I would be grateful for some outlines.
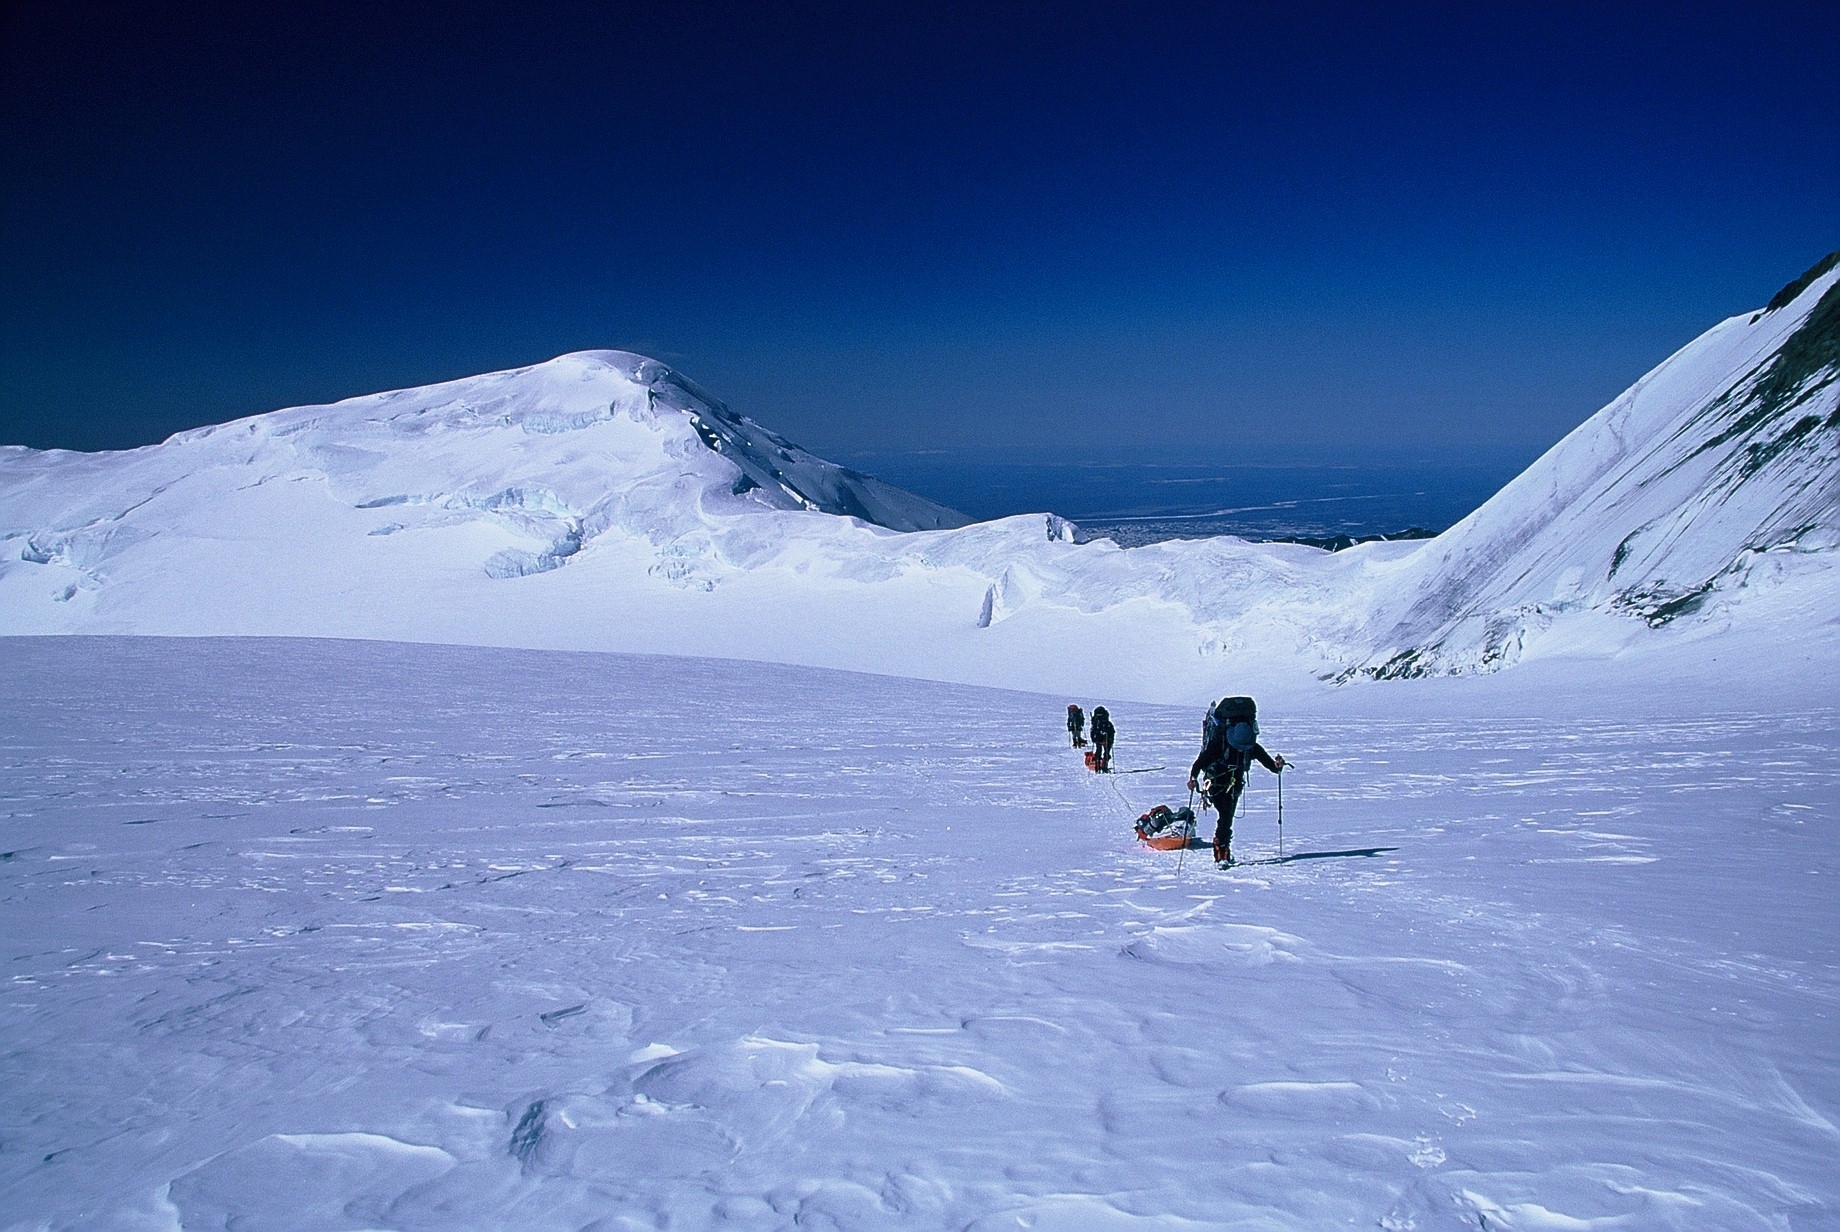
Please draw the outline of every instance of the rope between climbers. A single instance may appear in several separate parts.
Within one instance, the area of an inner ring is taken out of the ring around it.
[[[1127,810],[1135,812],[1135,805],[1131,803],[1117,783],[1115,777],[1108,773],[1104,776],[1107,783],[1118,797]]]

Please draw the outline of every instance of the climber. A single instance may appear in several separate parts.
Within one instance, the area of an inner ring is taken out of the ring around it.
[[[1218,815],[1213,847],[1216,862],[1224,867],[1233,863],[1230,848],[1232,819],[1245,785],[1247,768],[1254,758],[1276,774],[1287,764],[1281,756],[1274,757],[1259,744],[1255,702],[1248,697],[1227,697],[1211,707],[1203,725],[1203,747],[1192,765],[1188,785],[1191,791],[1201,788]]]

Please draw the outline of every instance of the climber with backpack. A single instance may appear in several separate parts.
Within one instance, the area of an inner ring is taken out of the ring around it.
[[[1192,792],[1199,787],[1218,815],[1213,850],[1216,862],[1223,866],[1232,864],[1230,845],[1233,815],[1245,786],[1247,769],[1254,758],[1276,774],[1287,764],[1282,756],[1274,757],[1259,744],[1255,702],[1249,697],[1226,697],[1211,707],[1203,724],[1203,746],[1191,768],[1188,786]]]
[[[1093,767],[1097,772],[1106,773],[1110,771],[1112,750],[1115,737],[1115,730],[1107,710],[1104,706],[1098,706],[1092,711],[1091,731],[1094,758]]]
[[[1067,709],[1067,728],[1070,734],[1072,746],[1077,749],[1085,747],[1086,741],[1084,734],[1085,718],[1084,712],[1078,704],[1070,704]]]

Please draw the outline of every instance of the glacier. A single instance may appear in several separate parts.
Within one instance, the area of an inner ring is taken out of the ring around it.
[[[1199,710],[1113,701],[1121,777],[1087,774],[1060,731],[1061,698],[763,663],[362,641],[60,637],[0,639],[9,682],[0,713],[0,1040],[0,1226],[12,1229],[1320,1229],[1775,1229],[1831,1226],[1840,1216],[1840,1042],[1831,1028],[1840,968],[1840,722],[1831,701],[1705,714],[1606,702],[1597,680],[1500,672],[1464,698],[1435,681],[1395,681],[1263,711],[1266,742],[1289,757],[1281,859],[1272,779],[1255,779],[1234,833],[1245,865],[1228,871],[1137,845],[1129,820],[1182,784]]]
[[[1689,343],[1443,536],[1339,551],[1221,539],[1118,548],[1047,512],[983,523],[809,454],[651,359],[607,350],[455,382],[262,415],[111,455],[0,448],[0,1229],[1064,1229],[1787,1229],[1840,1224],[1840,1044],[1830,1026],[1840,990],[1840,638],[1835,566],[1840,274],[1830,258],[1765,305]],[[1136,844],[1130,822],[1153,803],[1180,803],[1204,700],[1256,692],[1267,744],[1294,768],[1251,784],[1229,869]],[[1087,774],[1060,727],[1068,699],[1112,709],[1122,775]]]

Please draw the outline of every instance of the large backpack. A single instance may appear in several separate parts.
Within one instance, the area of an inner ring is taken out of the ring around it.
[[[1225,731],[1225,742],[1229,747],[1242,752],[1250,750],[1257,741],[1259,731],[1256,719],[1256,702],[1250,697],[1234,696],[1221,699],[1211,708],[1204,721],[1203,732],[1204,746],[1212,745],[1218,733]]]

